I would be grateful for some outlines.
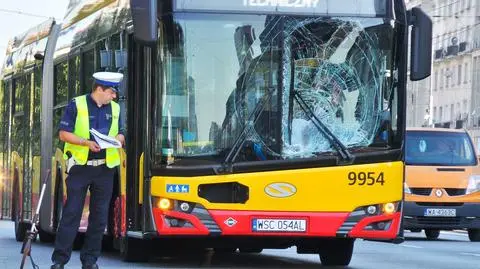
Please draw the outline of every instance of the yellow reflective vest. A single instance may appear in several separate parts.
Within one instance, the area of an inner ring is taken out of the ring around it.
[[[77,114],[73,133],[78,136],[87,140],[89,140],[90,136],[89,116],[86,95],[75,97],[75,101],[77,110]],[[76,163],[80,165],[85,165],[87,161],[89,152],[89,147],[67,143],[65,143],[64,150],[64,159],[68,159],[67,152],[70,152]],[[112,113],[112,120],[108,136],[115,137],[118,133],[120,108],[118,104],[112,101],[111,103]],[[106,148],[106,163],[107,167],[112,168],[118,166],[120,163],[120,156],[118,148]]]

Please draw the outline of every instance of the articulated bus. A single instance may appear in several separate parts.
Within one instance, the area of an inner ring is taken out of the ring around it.
[[[62,24],[51,20],[16,37],[10,42],[2,71],[0,120],[2,175],[1,217],[14,220],[17,241],[23,238],[38,197],[41,178],[51,170],[38,228],[41,241],[53,241],[66,195],[63,145],[58,138],[58,124],[69,99],[91,91],[92,74],[97,71],[121,71],[126,77],[118,98],[127,130],[127,144],[121,151],[122,161],[117,172],[104,243],[118,249],[126,261],[146,260],[149,254],[161,254],[173,249],[210,248],[225,252],[259,252],[266,248],[285,248],[296,246],[298,253],[316,253],[325,265],[348,265],[351,259],[355,238],[402,242],[401,222],[404,176],[403,152],[407,75],[414,81],[430,76],[431,54],[431,21],[419,7],[407,11],[403,0],[301,0],[295,1],[225,0],[71,0]],[[78,234],[79,242],[87,226],[88,197]]]

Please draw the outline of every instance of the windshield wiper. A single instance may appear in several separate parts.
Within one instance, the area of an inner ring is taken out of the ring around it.
[[[216,174],[229,173],[233,173],[233,164],[245,141],[249,134],[254,130],[254,126],[265,106],[271,98],[274,89],[269,87],[265,90],[267,91],[256,105],[246,121],[245,125],[242,130],[240,134],[236,139],[232,147],[229,151],[220,168],[214,169]]]
[[[302,97],[298,92],[294,90],[293,93],[295,99],[300,106],[300,107],[307,115],[310,119],[314,125],[328,140],[335,149],[336,149],[340,156],[343,164],[351,164],[354,160],[354,156],[350,152],[346,146],[340,141],[338,137],[334,135],[332,131],[318,118]]]

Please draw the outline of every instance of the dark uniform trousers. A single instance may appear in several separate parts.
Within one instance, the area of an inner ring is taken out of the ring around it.
[[[88,226],[83,247],[81,251],[80,259],[83,265],[88,265],[95,264],[101,252],[102,241],[104,232],[108,219],[108,211],[113,189],[113,183],[114,169],[110,169],[105,165],[95,166],[83,166],[77,165],[72,167],[66,180],[67,194],[67,199],[63,208],[62,217],[57,232],[55,244],[55,249],[52,255],[52,262],[57,263],[66,264],[70,259],[72,250],[72,246],[80,224],[87,190],[90,190],[90,200],[89,209]]]

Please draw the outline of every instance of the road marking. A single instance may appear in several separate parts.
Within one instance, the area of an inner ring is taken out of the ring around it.
[[[421,249],[424,247],[412,245],[406,244],[401,244],[399,245],[405,247],[410,248]]]
[[[472,256],[480,257],[480,253],[471,253],[463,252],[459,254],[465,255]]]

